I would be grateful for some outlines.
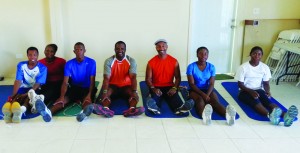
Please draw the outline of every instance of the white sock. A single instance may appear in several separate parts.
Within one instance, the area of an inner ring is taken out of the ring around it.
[[[22,114],[26,112],[27,108],[25,106],[21,106],[21,110]]]

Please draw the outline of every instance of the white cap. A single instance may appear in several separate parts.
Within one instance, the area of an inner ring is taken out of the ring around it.
[[[155,45],[160,42],[163,42],[167,44],[167,41],[164,39],[157,39],[159,40],[155,41],[154,45]]]

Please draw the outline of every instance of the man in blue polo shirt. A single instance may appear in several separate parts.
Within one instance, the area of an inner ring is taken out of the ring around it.
[[[54,113],[64,108],[65,105],[75,102],[79,103],[82,106],[83,110],[80,114],[77,115],[77,120],[80,122],[85,118],[90,115],[94,108],[92,104],[92,100],[94,99],[96,91],[95,84],[96,68],[96,64],[95,60],[88,57],[84,55],[86,51],[83,43],[77,42],[74,46],[74,52],[76,56],[75,58],[68,61],[65,66],[64,73],[64,79],[62,84],[60,97],[56,101],[51,108],[51,112]]]

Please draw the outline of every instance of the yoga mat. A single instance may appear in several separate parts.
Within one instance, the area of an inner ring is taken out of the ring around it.
[[[8,96],[10,96],[12,93],[13,89],[13,85],[0,85],[0,105],[1,109],[0,116],[0,120],[3,120],[3,116],[2,109],[3,105],[7,102]],[[30,110],[27,110],[25,114],[22,115],[22,119],[28,119],[33,118],[39,116],[39,114],[32,114]]]
[[[141,93],[142,97],[143,104],[145,108],[145,114],[150,117],[157,118],[179,118],[186,117],[190,114],[188,112],[180,115],[177,115],[172,112],[167,103],[163,100],[162,99],[160,110],[161,110],[161,114],[157,115],[153,114],[152,112],[147,109],[146,99],[149,95],[149,90],[147,86],[145,81],[141,81],[140,84]]]
[[[182,94],[184,99],[186,100],[187,98],[188,92],[189,91],[185,90],[189,88],[188,82],[186,81],[182,81],[181,84],[181,86],[186,87],[180,89],[183,94]],[[218,96],[219,100],[219,101],[222,105],[226,107],[228,104],[226,100],[220,95],[218,91],[214,89],[214,90]],[[226,120],[226,118],[215,112],[213,112],[212,116],[212,120]],[[200,117],[197,113],[195,109],[195,107],[190,111],[193,117],[200,119],[202,119],[202,117]],[[237,112],[236,117],[236,119],[239,119],[239,116]]]
[[[235,77],[225,74],[216,74],[215,79],[216,80],[225,80],[232,79]]]
[[[249,118],[260,121],[269,121],[269,118],[265,116],[258,114],[254,109],[242,102],[238,99],[238,93],[239,91],[237,82],[223,82],[221,83],[223,86],[227,91],[233,98],[247,115]],[[272,96],[271,101],[272,102],[279,106],[281,108],[284,113],[285,111],[286,113],[287,109],[275,99]],[[295,118],[295,122],[297,119],[298,118]],[[282,121],[283,121],[282,117],[281,120]]]
[[[66,107],[62,110],[54,114],[53,116],[65,116],[70,117],[75,116],[80,113],[82,109],[80,105],[75,103],[72,104]],[[98,87],[100,83],[99,81],[95,81],[95,86],[98,90]],[[48,108],[50,107],[48,106],[47,106]]]

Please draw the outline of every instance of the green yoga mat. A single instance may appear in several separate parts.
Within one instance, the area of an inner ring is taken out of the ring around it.
[[[82,109],[80,105],[76,103],[74,103],[66,107],[62,110],[55,114],[53,115],[56,116],[76,116]],[[95,82],[95,87],[97,88],[100,82],[98,81]]]
[[[215,80],[227,80],[232,79],[235,77],[225,74],[216,74]]]

